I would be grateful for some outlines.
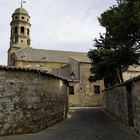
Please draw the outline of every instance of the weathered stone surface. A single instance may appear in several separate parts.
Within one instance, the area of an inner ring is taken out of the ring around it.
[[[90,70],[89,72],[91,65],[89,64],[82,63],[78,64],[77,70],[76,68],[75,70],[76,64],[73,64],[72,70],[73,68],[74,73],[77,73],[77,78],[76,76],[77,80],[79,75],[80,79],[79,77],[79,82],[74,82],[76,83],[72,82],[68,84],[71,86],[74,86],[74,95],[70,95],[69,98],[69,105],[72,106],[81,106],[85,107],[86,105],[86,107],[101,106],[102,104],[102,92],[101,92],[104,88],[104,85],[103,80],[98,81],[93,83],[90,83],[88,79],[91,75]],[[100,89],[100,94],[96,94],[94,91],[94,86],[97,85],[101,88]]]
[[[60,121],[61,120],[65,119],[68,110],[67,109],[67,100],[68,102],[67,95],[67,83],[64,81],[60,79],[47,74],[43,75],[36,72],[17,70],[1,70],[0,68],[0,74],[2,77],[2,82],[0,82],[0,135],[6,135],[20,133],[27,133],[36,132],[41,130],[51,125]],[[60,82],[61,84],[61,89],[60,86]]]
[[[139,76],[137,80],[135,80],[135,78],[132,80],[124,83],[124,84],[116,86],[112,88],[105,90],[103,96],[104,109],[109,112],[116,117],[126,124],[129,125],[134,126],[134,130],[138,133],[140,134],[140,79]],[[130,86],[131,84],[131,88],[129,89],[127,89],[128,84]]]
[[[138,81],[134,81],[133,84],[133,104],[134,110],[133,108],[134,112],[134,126],[135,130],[139,135],[140,133],[140,80],[136,80]]]

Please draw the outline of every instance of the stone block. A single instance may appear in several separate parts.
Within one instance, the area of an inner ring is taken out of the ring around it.
[[[32,117],[33,122],[34,121],[38,121],[41,120],[41,115],[36,115]]]
[[[32,109],[33,105],[32,104],[28,104],[27,107],[27,109]]]
[[[4,85],[0,85],[0,92],[5,92],[5,86]]]
[[[22,133],[22,131],[23,133],[22,128],[20,128],[16,130],[16,133]]]
[[[6,134],[6,131],[3,129],[0,130],[0,135],[2,135]]]
[[[11,124],[7,123],[5,124],[4,124],[3,128],[4,130],[8,130],[11,126]]]

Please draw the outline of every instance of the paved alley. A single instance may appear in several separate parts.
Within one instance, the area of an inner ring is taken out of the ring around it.
[[[100,108],[71,108],[70,111],[69,119],[65,121],[55,125],[41,132],[32,134],[26,134],[20,135],[8,136],[0,137],[0,140],[139,140],[140,138],[136,137],[127,127],[115,120],[111,118],[103,112],[102,112]]]

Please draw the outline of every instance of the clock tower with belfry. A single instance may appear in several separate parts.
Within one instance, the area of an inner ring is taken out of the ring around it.
[[[8,51],[8,64],[9,66],[13,66],[14,64],[14,59],[12,59],[12,55],[14,55],[14,52],[18,51],[20,49],[25,48],[29,48],[30,46],[31,41],[30,40],[30,27],[31,25],[29,21],[30,19],[30,17],[27,11],[23,7],[23,3],[26,2],[21,0],[21,7],[16,9],[14,13],[12,15],[12,20],[10,24],[11,26],[10,44],[10,47]]]

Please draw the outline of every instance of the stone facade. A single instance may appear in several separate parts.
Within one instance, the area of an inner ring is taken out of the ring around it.
[[[98,82],[90,83],[88,80],[89,75],[90,77],[90,70],[89,72],[90,66],[90,64],[86,63],[79,63],[79,78],[80,76],[79,82],[70,82],[70,86],[74,86],[74,95],[69,95],[69,105],[72,106],[92,106],[90,107],[97,106],[101,106],[102,104],[102,90],[104,89],[104,85],[102,80],[100,81],[96,81]],[[95,86],[99,86],[99,91],[100,89],[99,93],[95,93]]]
[[[90,71],[91,63],[88,57],[87,56],[87,52],[78,52],[66,51],[50,50],[34,49],[30,47],[30,44],[28,44],[28,40],[30,40],[30,34],[26,31],[30,31],[30,27],[31,25],[29,21],[30,17],[28,13],[25,9],[21,7],[16,9],[12,16],[11,27],[10,47],[8,53],[8,65],[11,65],[16,67],[27,68],[33,68],[42,70],[63,78],[68,80],[69,82],[69,89],[72,88],[74,93],[75,94],[69,95],[69,100],[70,106],[100,106],[102,103],[102,95],[100,91],[104,89],[103,82],[104,81],[99,81],[95,83],[89,83],[88,79],[90,75]],[[95,85],[99,87],[99,94],[95,94],[94,89]],[[74,75],[74,79],[71,79],[71,74],[73,73]],[[21,27],[25,29],[24,34],[21,28]]]
[[[63,120],[67,117],[68,107],[67,85],[67,81],[66,81],[62,79],[38,70],[28,69],[23,68],[3,67],[1,65],[0,70],[0,135],[5,135],[22,133],[26,133],[37,132],[53,124]]]
[[[14,13],[12,15],[11,27],[10,46],[8,53],[8,65],[18,67],[33,68],[43,70],[51,73],[57,76],[62,77],[68,80],[69,82],[69,88],[72,93],[73,91],[73,93],[69,95],[69,100],[70,106],[98,106],[102,104],[102,95],[101,90],[105,89],[104,88],[103,80],[95,82],[96,83],[89,83],[88,79],[90,75],[90,72],[91,62],[87,56],[87,52],[77,52],[67,51],[49,50],[35,49],[30,47],[30,27],[31,25],[29,21],[30,17],[28,13],[24,8],[21,7],[16,9]],[[140,73],[140,68],[136,69],[131,68],[128,72],[124,73],[124,79],[132,78],[134,76]],[[71,74],[73,73],[74,75],[74,79],[71,79]],[[98,91],[97,93],[95,92]]]
[[[90,75],[90,71],[91,63],[87,61],[80,62],[81,60],[80,58],[79,62],[77,58],[70,58],[69,62],[70,64],[61,68],[62,69],[60,69],[50,72],[57,76],[68,79],[69,83],[69,105],[72,106],[89,106],[87,107],[96,106],[101,106],[102,104],[102,91],[104,88],[104,84],[103,80],[98,81],[93,83],[90,83],[88,79]],[[70,76],[72,72],[75,74],[72,81]],[[99,88],[99,90],[97,94],[95,90],[96,89],[93,89],[97,87]],[[71,88],[73,88],[73,93],[71,93]]]
[[[103,94],[103,102],[104,102],[103,106],[105,110],[109,112],[116,117],[126,124],[130,126],[133,126],[135,131],[136,132],[140,134],[140,76],[136,77],[131,80],[129,80],[120,85],[118,85],[116,86],[105,90]]]
[[[66,65],[64,62],[64,64],[55,62],[48,62],[34,61],[26,61],[22,60],[24,61],[19,60],[15,61],[15,66],[18,67],[23,67],[28,68],[26,67],[40,69],[48,72],[52,72],[50,71],[58,69]]]

